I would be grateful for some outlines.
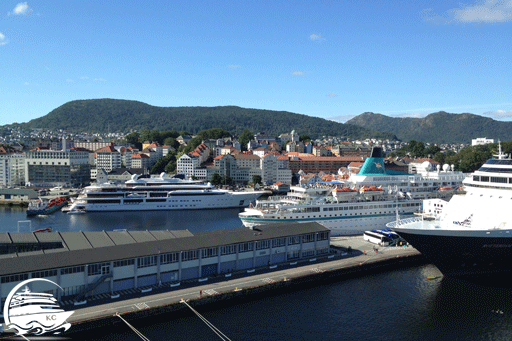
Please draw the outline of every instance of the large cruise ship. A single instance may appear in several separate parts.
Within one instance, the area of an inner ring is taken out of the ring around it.
[[[488,280],[492,277],[500,278],[495,284],[502,284],[512,270],[511,262],[512,256],[512,218],[508,212],[512,199],[512,159],[508,156],[502,154],[500,145],[498,155],[488,161],[463,182],[467,191],[465,195],[454,195],[449,202],[425,201],[423,216],[414,218],[403,219],[393,222],[388,225],[431,261],[445,276],[458,277],[468,279]]]
[[[69,210],[70,213],[82,211],[88,212],[111,211],[156,210],[178,210],[201,209],[240,208],[246,207],[263,193],[245,191],[235,192],[227,190],[218,189],[209,183],[207,184],[196,181],[167,177],[164,172],[157,178],[142,178],[135,175],[123,185],[118,185],[109,183],[87,186],[74,201]]]
[[[330,229],[332,235],[345,235],[360,234],[367,230],[383,228],[386,223],[395,220],[397,211],[402,216],[411,216],[416,212],[420,212],[423,199],[434,198],[448,198],[460,189],[464,176],[462,172],[457,172],[447,165],[433,170],[423,164],[425,171],[419,174],[409,174],[385,169],[383,155],[381,147],[374,147],[370,156],[365,161],[358,174],[352,174],[347,180],[336,187],[328,184],[318,185],[306,188],[293,186],[285,198],[272,197],[267,200],[256,201],[256,205],[245,209],[239,216],[245,226],[252,226],[280,222],[306,222],[315,221]]]

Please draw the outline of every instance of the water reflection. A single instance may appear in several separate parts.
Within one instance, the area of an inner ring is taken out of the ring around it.
[[[20,207],[14,207],[5,206],[0,208],[0,214],[2,221],[0,232],[17,232],[19,224],[22,232],[50,227],[55,231],[67,232],[74,231],[96,231],[120,229],[137,230],[178,230],[187,229],[192,232],[198,232],[208,230],[235,228],[242,226],[241,221],[238,217],[239,209],[203,210],[161,211],[102,212],[93,212],[77,215],[68,215],[59,211],[47,216],[41,216],[27,217],[24,209]],[[29,223],[17,224],[21,221],[28,221]]]

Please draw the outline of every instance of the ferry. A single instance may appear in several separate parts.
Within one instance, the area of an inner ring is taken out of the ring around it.
[[[423,200],[430,198],[449,198],[459,189],[465,176],[462,172],[455,171],[448,165],[434,169],[424,166],[425,171],[418,174],[410,174],[385,169],[382,148],[374,146],[370,156],[365,161],[358,174],[353,174],[342,183],[336,185],[324,184],[307,187],[293,186],[286,197],[271,197],[266,200],[257,200],[255,206],[246,208],[239,216],[245,226],[249,227],[271,223],[286,222],[306,222],[315,221],[330,229],[333,236],[340,235],[352,235],[361,234],[367,230],[384,228],[386,224],[394,220],[397,213],[402,217],[412,216],[416,212],[420,212]],[[457,189],[453,191],[439,190],[443,187],[451,187]]]
[[[512,256],[512,218],[508,212],[512,198],[512,160],[509,155],[503,154],[499,143],[499,153],[490,159],[469,177],[464,180],[466,195],[456,194],[449,201],[425,200],[422,216],[397,220],[386,225],[396,232],[431,261],[445,276],[455,277],[501,285],[507,281],[512,271],[510,263]]]
[[[189,210],[235,208],[243,208],[248,206],[260,196],[263,192],[245,191],[236,192],[227,190],[218,189],[209,183],[203,183],[199,181],[167,177],[165,173],[156,178],[142,178],[134,174],[130,180],[121,185],[109,183],[88,186],[84,188],[68,210],[70,214],[81,212],[90,212],[148,210]]]

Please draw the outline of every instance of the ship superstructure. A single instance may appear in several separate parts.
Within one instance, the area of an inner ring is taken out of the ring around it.
[[[387,224],[435,264],[444,275],[467,278],[483,278],[492,277],[496,275],[504,279],[512,269],[510,262],[512,255],[512,219],[508,211],[512,198],[512,159],[502,153],[500,145],[499,152],[494,158],[489,160],[463,182],[466,190],[466,195],[454,195],[449,202],[426,202],[423,216],[412,219],[403,219]]]
[[[286,197],[272,197],[267,200],[256,201],[256,205],[245,209],[239,216],[245,226],[252,226],[280,222],[302,222],[315,221],[330,229],[333,235],[341,235],[360,234],[367,230],[383,228],[386,223],[395,220],[397,213],[401,216],[411,216],[416,212],[420,212],[423,199],[432,198],[448,198],[461,188],[462,181],[464,177],[464,173],[454,171],[452,167],[446,165],[433,170],[429,169],[421,174],[411,174],[393,171],[385,169],[382,151],[381,147],[374,147],[370,156],[365,161],[358,174],[352,174],[345,182],[334,184],[325,183],[307,187],[294,186]]]
[[[135,175],[123,185],[107,183],[85,187],[70,208],[70,212],[77,211],[95,212],[104,211],[158,210],[210,209],[246,207],[262,194],[259,192],[249,192],[245,191],[235,192],[227,190],[218,189],[209,183],[203,183],[199,181],[170,178],[163,173],[157,178],[141,178]]]

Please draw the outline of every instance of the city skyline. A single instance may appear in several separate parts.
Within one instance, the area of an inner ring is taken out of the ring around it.
[[[243,1],[200,2],[92,2],[40,1],[5,1],[0,6],[0,54],[2,61],[0,125],[25,122],[45,115],[66,102],[79,99],[108,98],[135,100],[156,106],[217,106],[234,105],[247,108],[281,110],[343,122],[364,112],[373,112],[395,117],[423,117],[432,112],[470,113],[508,121],[512,118],[511,83],[508,68],[512,47],[509,34],[512,18],[512,1],[476,1],[463,5],[455,1],[418,1],[413,3],[329,1],[325,2]]]

